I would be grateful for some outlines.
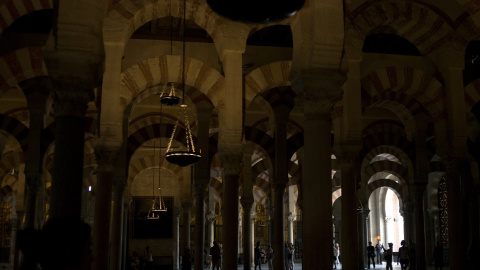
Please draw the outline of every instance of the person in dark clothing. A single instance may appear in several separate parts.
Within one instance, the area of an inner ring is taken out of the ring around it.
[[[409,251],[408,247],[405,246],[405,242],[403,239],[401,242],[401,246],[399,249],[399,253],[398,255],[401,267],[402,270],[406,270],[408,266],[409,262]]]
[[[368,269],[370,269],[370,261],[372,261],[373,268],[375,268],[375,249],[373,245],[372,246],[372,242],[368,242],[367,251]]]
[[[254,251],[254,263],[255,267],[254,269],[256,270],[258,265],[259,270],[261,270],[262,257],[261,254],[260,242],[257,242]]]
[[[214,240],[213,245],[210,249],[210,254],[212,257],[212,270],[220,270],[221,254],[220,246],[219,245],[217,241],[215,241]]]
[[[382,247],[383,250],[385,254],[385,259],[387,263],[387,265],[386,269],[389,270],[387,269],[393,270],[392,262],[393,256],[393,243],[388,243],[389,249],[385,250],[386,249]]]

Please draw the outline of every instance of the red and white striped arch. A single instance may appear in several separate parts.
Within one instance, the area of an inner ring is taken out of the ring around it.
[[[172,172],[176,175],[178,181],[183,181],[184,179],[183,170],[180,166],[173,164],[169,162],[166,162],[165,157],[160,157],[151,155],[149,156],[145,156],[135,160],[132,160],[129,165],[128,182],[129,183],[133,182],[136,176],[142,171],[146,169],[153,168],[158,168],[159,166],[163,169],[166,169]]]
[[[382,161],[378,161],[368,164],[369,165],[364,168],[365,177],[366,179],[370,179],[373,175],[379,172],[387,172],[395,175],[399,178],[404,179],[407,177],[407,168],[401,164],[392,161],[386,160],[380,160]]]
[[[121,0],[113,6],[113,7],[108,13],[104,23],[104,39],[106,43],[119,44],[126,45],[134,31],[146,23],[159,18],[171,16],[181,18],[183,15],[183,0],[172,0],[168,1],[160,0]],[[186,0],[186,20],[190,20],[202,28],[215,40],[218,32],[218,22],[226,21],[211,10],[205,1],[193,0]]]
[[[373,104],[378,100],[393,100],[405,105],[406,108],[414,115],[422,110],[421,106],[428,112],[434,122],[446,119],[446,109],[444,101],[444,97],[445,91],[443,85],[431,75],[423,71],[415,69],[411,67],[391,66],[375,70],[363,77],[361,81],[362,91],[365,95],[370,97],[369,104]]]
[[[47,76],[48,72],[45,64],[43,60],[43,49],[40,47],[28,47],[4,54],[0,59],[0,97],[11,88],[17,86],[19,83],[28,79],[40,76]]]
[[[175,55],[166,55],[158,57],[149,58],[123,71],[121,75],[120,104],[124,110],[139,95],[145,90],[169,82],[182,82],[182,57]],[[203,102],[207,102],[217,106],[224,97],[224,92],[225,82],[224,78],[218,71],[203,63],[193,58],[185,57],[185,84],[199,91],[187,90],[186,94],[190,94],[189,98],[197,103]],[[208,100],[201,96],[202,93]]]
[[[25,163],[23,152],[19,151],[14,151],[16,152],[11,152],[7,154],[3,155],[0,161],[0,182],[1,186],[5,185],[2,182],[6,175],[10,173],[13,169],[18,170],[20,165]]]
[[[291,67],[291,61],[278,61],[280,62],[275,62],[264,65],[253,70],[245,76],[245,108],[248,108],[253,99],[263,91],[276,87],[282,86],[286,86],[290,85],[289,78]]]
[[[351,24],[361,35],[366,36],[372,33],[378,33],[378,29],[389,29],[385,31],[392,32],[410,41],[424,55],[428,55],[440,49],[443,49],[445,44],[452,42],[457,42],[462,45],[466,46],[468,41],[474,38],[477,34],[476,28],[473,22],[467,14],[460,16],[454,21],[440,9],[433,5],[415,1],[399,1],[378,0],[374,1],[367,1],[354,10],[348,13],[347,17]]]
[[[52,9],[52,0],[6,0],[0,7],[0,34],[14,22],[21,17],[25,15],[39,10],[48,9]]]

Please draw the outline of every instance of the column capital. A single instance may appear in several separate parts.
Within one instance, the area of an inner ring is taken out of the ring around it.
[[[308,118],[321,118],[330,119],[334,106],[343,97],[343,91],[342,87],[346,80],[346,75],[337,70],[320,68],[313,68],[299,71],[293,76],[292,83],[292,88],[297,95],[296,100],[297,104],[303,107],[304,114]]]
[[[296,216],[293,212],[289,212],[287,216],[288,221],[289,221],[291,222],[296,220]]]
[[[114,177],[113,184],[113,191],[114,193],[123,194],[127,185],[127,177]]]
[[[182,201],[181,204],[182,209],[189,209],[191,208],[193,204],[192,201]]]
[[[19,85],[22,89],[25,96],[28,104],[28,108],[32,116],[42,117],[50,111],[50,108],[53,103],[53,86],[51,80],[48,76],[41,76],[22,81]]]
[[[410,186],[410,189],[415,198],[422,197],[425,193],[427,184],[425,183],[416,182],[416,183]]]
[[[78,76],[72,75],[61,75],[51,77],[54,90],[54,110],[56,116],[67,115],[71,115],[80,117],[84,117],[87,108],[88,102],[94,100],[94,85],[90,82]]]
[[[334,147],[334,153],[337,158],[342,166],[346,166],[353,167],[357,165],[360,161],[360,157],[359,152],[360,154],[361,146],[359,145],[349,145],[347,146],[342,146]]]
[[[242,196],[240,200],[240,202],[243,208],[246,209],[251,209],[254,203],[254,199],[253,197],[243,196]]]
[[[221,150],[220,153],[220,159],[222,160],[223,166],[223,171],[224,175],[237,175],[240,173],[240,169],[242,164],[243,152],[242,153],[243,147],[244,146],[240,147],[237,149],[229,147],[225,147],[225,149]]]
[[[216,219],[216,215],[214,211],[209,211],[206,216],[206,220],[210,223],[214,222]]]
[[[114,161],[117,157],[119,153],[119,149],[102,145],[99,145],[95,146],[95,151],[94,151],[97,163],[100,166],[112,166]]]
[[[27,188],[37,191],[39,191],[43,186],[43,180],[42,182],[43,177],[43,173],[33,172],[35,173],[29,172],[25,172],[25,181],[27,185]]]
[[[283,192],[281,193],[285,192],[286,184],[287,183],[280,183],[274,182],[272,186],[273,186],[273,190],[276,192]]]
[[[194,184],[194,189],[196,196],[200,196],[201,198],[205,198],[206,192],[206,190],[208,183],[206,183],[202,181],[196,181]]]

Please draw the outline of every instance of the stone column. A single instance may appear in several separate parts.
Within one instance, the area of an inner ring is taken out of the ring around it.
[[[100,270],[109,269],[110,241],[110,222],[111,212],[112,188],[114,172],[113,163],[118,153],[119,150],[99,145],[95,149],[95,153],[98,165],[97,170],[97,184],[95,190],[95,220],[93,228],[93,254],[95,259],[92,265],[92,270]]]
[[[448,197],[447,195],[448,215],[448,223],[449,259],[450,269],[465,269],[466,253],[463,235],[463,218],[462,199],[460,194],[462,194],[461,187],[461,180],[459,168],[460,164],[460,160],[458,159],[452,158],[446,162],[446,171],[447,189]]]
[[[364,215],[363,209],[358,209],[357,212],[357,226],[358,234],[359,234],[357,239],[358,243],[357,247],[358,247],[357,251],[358,257],[358,264],[357,269],[365,269],[366,265],[365,257],[363,256],[364,252],[364,248],[363,247],[366,240],[365,238],[364,231],[365,230]]]
[[[192,202],[190,201],[184,201],[181,203],[182,209],[182,229],[183,231],[182,236],[183,234],[182,241],[183,239],[181,246],[180,255],[182,255],[183,251],[186,247],[190,248],[190,230],[191,212]]]
[[[173,216],[174,220],[173,225],[174,226],[173,243],[174,254],[173,259],[173,268],[174,270],[178,270],[179,268],[179,256],[180,258],[179,250],[180,244],[179,240],[180,232],[180,226],[179,228],[180,222],[180,216],[182,211],[181,208],[176,207],[174,211],[174,215]]]
[[[367,260],[366,262],[367,255],[366,248],[367,244],[368,232],[368,218],[370,211],[369,209],[364,208],[363,210],[362,208],[360,215],[362,225],[360,226],[361,230],[359,230],[360,235],[359,238],[360,242],[358,248],[359,252],[359,256],[358,260],[361,264],[363,268],[360,269],[363,269],[367,267]],[[343,268],[343,263],[342,266]]]
[[[214,211],[210,211],[207,216],[207,242],[209,247],[213,244],[214,238],[214,233],[216,216]]]
[[[252,211],[250,212],[249,223],[250,229],[252,233],[251,232],[249,240],[250,242],[250,250],[249,254],[251,263],[250,264],[251,267],[254,267],[254,259],[253,261],[254,255],[254,249],[255,245],[254,241],[255,237],[255,226],[256,214],[255,207],[256,209],[256,204],[254,203],[252,207]]]
[[[412,198],[407,197],[404,202],[403,211],[400,212],[404,219],[404,237],[407,242],[407,243],[411,240],[415,239],[415,235],[414,226],[415,225],[414,220],[413,214],[414,212],[414,205],[411,199]]]
[[[237,263],[238,247],[238,217],[239,213],[238,209],[239,205],[239,182],[240,164],[242,160],[242,151],[243,146],[239,145],[235,146],[227,146],[228,148],[220,152],[220,157],[224,166],[223,175],[224,190],[223,201],[223,228],[224,226],[223,235],[224,240],[223,251],[223,262],[222,269],[237,269],[238,261]]]
[[[252,164],[252,158],[254,147],[253,143],[246,143],[243,153],[243,192],[241,202],[243,209],[243,249],[243,264],[245,270],[250,270],[253,262],[252,252],[254,243],[252,237],[254,230],[252,227],[251,212],[252,214],[252,206],[254,205],[253,188],[253,182],[251,170]]]
[[[271,105],[275,118],[274,143],[275,151],[275,156],[273,159],[273,174],[272,181],[274,190],[273,201],[273,221],[273,250],[283,250],[285,241],[284,232],[284,207],[283,200],[285,193],[286,184],[288,183],[288,169],[290,157],[288,156],[287,145],[287,125],[289,120],[289,116],[294,104],[293,98],[294,94],[290,87],[278,87],[273,90],[279,97],[274,104]],[[278,256],[274,256],[274,267],[279,269],[284,263],[284,254],[277,253]],[[292,239],[293,237],[293,227],[292,229]]]
[[[418,182],[417,181],[414,187],[413,186],[415,221],[415,227],[416,235],[415,239],[416,259],[416,270],[426,270],[425,249],[425,238],[424,207],[424,203],[425,185]]]
[[[124,201],[123,212],[123,221],[122,244],[122,270],[126,270],[128,267],[126,264],[128,263],[127,259],[129,255],[127,251],[128,227],[128,219],[129,207],[130,203],[125,203],[125,199]]]
[[[16,246],[17,238],[17,232],[21,230],[22,229],[23,219],[23,213],[21,212],[15,212],[17,213],[12,213],[12,217],[10,223],[12,227],[10,242],[10,252],[9,257],[10,265],[11,269],[18,270],[20,267],[20,263],[19,265],[20,260],[19,256],[20,252]],[[14,214],[16,214],[15,216],[14,218]]]
[[[251,212],[254,202],[253,197],[242,197],[241,202],[243,209],[243,261],[243,265],[244,270],[250,270],[253,259],[251,256],[252,252],[252,234],[253,236],[252,225]]]
[[[333,249],[331,245],[333,242],[331,196],[331,156],[332,152],[331,141],[331,134],[332,126],[331,113],[335,104],[341,97],[343,92],[341,88],[345,80],[344,76],[335,70],[321,69],[302,70],[292,81],[292,87],[297,94],[297,102],[302,106],[305,115],[304,128],[304,138],[303,197],[303,236],[303,268],[308,269],[316,269],[323,270],[332,268]]]
[[[340,162],[342,195],[341,198],[341,218],[342,222],[341,233],[341,248],[342,268],[349,269],[353,269],[357,268],[358,256],[358,243],[351,239],[358,239],[357,222],[357,205],[356,200],[357,196],[356,191],[357,182],[355,170],[358,160],[358,154],[361,146],[342,146],[342,149],[337,154],[337,158]],[[364,241],[362,246],[366,245]]]
[[[203,270],[205,257],[203,252],[206,247],[205,244],[205,207],[206,189],[210,180],[210,162],[208,153],[209,147],[209,125],[212,108],[207,109],[197,109],[198,129],[198,141],[197,146],[203,154],[198,163],[194,165],[195,167],[195,181],[194,186],[196,197],[195,196],[196,204],[195,231],[195,243],[194,264],[194,270]]]
[[[116,177],[113,183],[113,209],[111,227],[112,232],[111,233],[111,250],[110,261],[111,269],[116,270],[121,269],[122,265],[122,252],[123,236],[124,238],[123,232],[124,194],[127,180],[126,177]]]
[[[43,152],[41,148],[41,134],[44,127],[44,119],[49,112],[53,101],[52,92],[52,87],[49,77],[38,77],[24,81],[20,85],[26,97],[30,116],[30,121],[28,137],[28,149],[25,158],[25,176],[27,191],[25,206],[25,228],[35,228],[38,217],[37,208],[37,198],[44,187],[43,179]]]
[[[103,22],[107,8],[107,1],[85,0],[81,5],[89,8],[78,8],[80,1],[62,1],[55,6],[56,12],[52,33],[44,50],[44,57],[54,89],[55,135],[55,144],[54,167],[52,178],[50,213],[50,218],[69,216],[81,218],[81,200],[84,148],[84,134],[85,114],[88,102],[94,99],[94,88],[100,84],[103,68],[104,55],[103,44]]]
[[[287,242],[290,243],[295,243],[294,234],[294,230],[293,232],[294,226],[294,221],[296,220],[296,216],[294,213],[290,212],[289,213],[287,217],[288,224],[287,225],[287,231],[288,229],[287,236],[288,234]]]
[[[205,258],[204,254],[205,244],[205,197],[207,184],[197,181],[194,186],[195,190],[196,209],[195,222],[195,242],[194,265],[194,270],[202,270],[204,266],[204,262]]]

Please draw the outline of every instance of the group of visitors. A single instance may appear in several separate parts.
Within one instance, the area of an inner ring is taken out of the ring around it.
[[[133,270],[149,270],[153,269],[153,254],[149,246],[146,246],[144,253],[144,255],[142,258],[135,250],[132,254],[132,256],[130,259],[130,269]]]

